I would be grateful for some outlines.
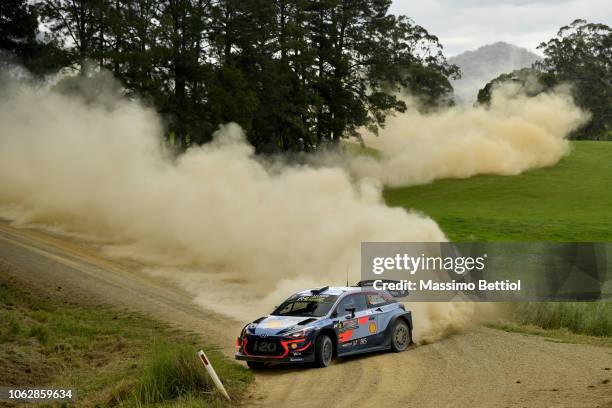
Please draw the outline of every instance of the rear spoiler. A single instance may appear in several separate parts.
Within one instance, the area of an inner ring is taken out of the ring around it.
[[[400,281],[385,279],[378,279],[376,280],[364,280],[360,281],[355,285],[358,287],[373,287],[375,282],[377,282],[377,286],[382,286],[383,284],[387,284],[392,283],[397,285],[395,286],[402,286],[402,283]],[[407,289],[391,289],[385,288],[385,290],[395,298],[401,298],[406,297],[410,294]]]
[[[311,294],[315,295],[316,294],[320,294],[325,291],[329,289],[329,286],[324,286],[326,287],[317,288],[319,289],[314,289],[310,290]]]

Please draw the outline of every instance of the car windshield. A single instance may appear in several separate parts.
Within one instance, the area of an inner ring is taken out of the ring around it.
[[[311,295],[294,295],[288,299],[275,309],[272,315],[285,316],[293,316],[320,317],[326,315],[331,309],[338,297],[337,295],[319,294],[313,294]]]

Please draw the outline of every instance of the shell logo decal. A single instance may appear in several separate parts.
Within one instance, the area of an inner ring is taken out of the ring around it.
[[[370,322],[369,328],[369,332],[372,334],[376,333],[377,328],[376,323],[372,322],[371,324]]]
[[[283,326],[284,325],[283,321],[279,320],[272,320],[265,322],[262,326],[262,327],[269,328],[279,328]]]

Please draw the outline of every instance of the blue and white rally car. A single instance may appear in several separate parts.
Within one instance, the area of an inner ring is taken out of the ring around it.
[[[271,363],[300,363],[313,362],[320,367],[327,367],[334,357],[341,357],[366,352],[390,349],[396,352],[404,351],[412,342],[412,315],[388,291],[376,290],[366,282],[360,282],[357,287],[327,287],[299,292],[288,298],[269,315],[258,319],[245,326],[237,339],[235,357],[239,360],[246,360],[249,367],[253,369],[261,368]]]

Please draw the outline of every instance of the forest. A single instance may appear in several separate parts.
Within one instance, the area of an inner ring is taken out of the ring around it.
[[[316,1],[294,0],[54,0],[35,3],[17,0],[2,2],[3,29],[20,32],[3,33],[4,43],[0,47],[13,53],[33,72],[42,73],[63,67],[72,67],[87,75],[87,66],[107,69],[123,83],[127,92],[154,106],[167,124],[169,137],[180,146],[206,143],[220,124],[232,121],[241,125],[258,152],[308,151],[323,143],[336,143],[342,136],[355,134],[358,128],[366,127],[374,131],[383,124],[387,114],[407,109],[397,94],[402,89],[423,97],[425,104],[448,103],[452,90],[448,79],[458,75],[458,68],[447,63],[437,38],[408,18],[389,14],[390,0],[328,0]]]
[[[25,0],[5,0],[0,5],[0,54],[3,64],[18,63],[39,77],[68,68],[84,77],[106,69],[119,80],[126,94],[154,108],[164,120],[167,141],[181,151],[190,145],[207,143],[220,124],[235,122],[241,126],[258,153],[313,151],[324,145],[335,145],[343,137],[358,136],[363,128],[375,133],[384,127],[386,116],[407,110],[402,94],[418,98],[421,110],[454,104],[451,80],[461,77],[459,68],[447,62],[438,38],[406,16],[389,14],[391,0],[47,0],[32,2]],[[610,133],[612,105],[612,32],[608,26],[578,20],[559,31],[559,36],[540,46],[545,58],[530,70],[544,85],[538,92],[566,82],[573,84],[577,104],[593,113],[593,121],[571,137],[597,139]],[[481,91],[479,102],[488,103],[493,85],[501,81],[525,81],[523,73],[507,73],[493,80]]]

